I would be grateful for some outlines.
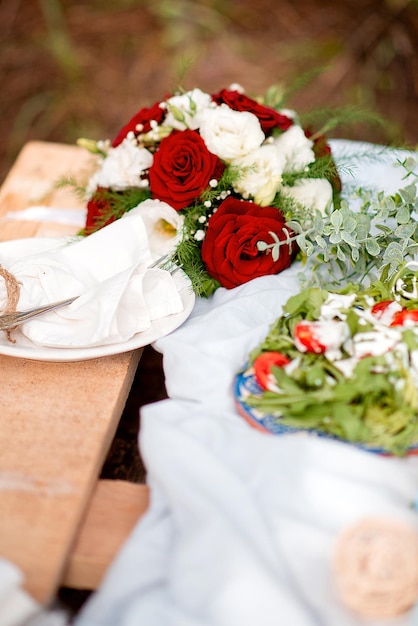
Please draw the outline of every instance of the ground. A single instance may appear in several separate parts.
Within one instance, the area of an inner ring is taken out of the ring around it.
[[[0,185],[23,144],[32,139],[73,143],[80,137],[112,138],[138,109],[150,105],[179,86],[214,92],[233,83],[240,83],[251,96],[261,95],[273,84],[289,87],[300,81],[300,89],[291,94],[287,104],[303,114],[312,110],[351,105],[379,114],[384,122],[379,125],[360,124],[338,128],[333,136],[413,147],[418,146],[418,5],[416,0],[180,0],[5,0],[0,0]],[[142,481],[146,472],[137,450],[138,413],[142,404],[162,399],[166,396],[160,356],[149,346],[145,351],[116,437],[102,473],[103,477]],[[64,606],[74,610],[84,601],[85,594],[61,590],[60,599]]]
[[[416,0],[259,0],[90,0],[0,0],[0,83],[0,183],[24,142],[35,139],[74,143],[80,135],[95,138],[113,137],[126,120],[141,107],[149,105],[181,84],[188,88],[199,86],[204,90],[216,91],[233,82],[241,83],[250,95],[260,95],[273,83],[292,86],[295,80],[323,68],[323,72],[290,98],[289,103],[302,112],[312,108],[351,104],[376,110],[386,118],[385,127],[358,127],[337,129],[336,135],[412,145],[418,143],[418,123],[416,113],[418,86],[418,6]]]

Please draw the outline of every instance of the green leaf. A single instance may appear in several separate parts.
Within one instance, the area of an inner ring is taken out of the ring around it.
[[[394,232],[394,235],[400,239],[405,240],[406,240],[413,236],[417,228],[417,224],[413,222],[408,222],[410,223],[403,224],[397,227]]]
[[[257,241],[257,248],[258,250],[263,252],[267,250],[269,246],[268,245],[266,242],[262,241]]]
[[[320,235],[316,235],[315,240],[319,247],[324,249],[326,246],[327,245],[325,239]]]
[[[309,256],[313,254],[315,250],[315,249],[312,243],[308,241],[306,241],[305,250],[306,255]]]
[[[344,217],[343,224],[344,231],[349,233],[353,233],[356,229],[357,221],[352,215],[347,215],[349,216]]]
[[[407,224],[410,218],[410,212],[407,206],[403,205],[398,209],[396,213],[395,218],[398,224]]]
[[[313,228],[316,233],[321,234],[323,233],[324,225],[324,221],[323,217],[317,216],[315,216],[313,222]]]
[[[325,381],[325,371],[321,363],[316,363],[306,371],[305,384],[309,387],[313,388],[317,388],[322,387]]]
[[[331,214],[330,219],[332,224],[337,231],[339,230],[343,223],[343,218],[342,213],[340,210],[336,210]]]
[[[284,306],[283,309],[286,313],[294,317],[294,316],[303,314],[306,319],[313,319],[319,315],[320,308],[325,301],[328,295],[327,292],[319,288],[313,287],[314,288],[307,289],[289,299]]]
[[[417,164],[417,162],[416,158],[411,157],[407,157],[402,164],[403,166],[407,171],[408,172],[412,172],[414,171]]]
[[[332,244],[337,244],[341,242],[342,238],[341,234],[339,232],[335,232],[330,235],[329,239]]]
[[[399,243],[395,242],[391,242],[387,247],[384,253],[384,258],[383,256],[385,262],[389,262],[396,261],[400,263],[403,259],[403,251],[402,247]]]
[[[341,261],[346,261],[346,257],[347,258],[341,246],[337,246],[337,258]]]
[[[381,249],[376,239],[371,238],[366,240],[365,245],[367,251],[371,256],[375,257],[379,254]]]
[[[394,200],[391,196],[387,196],[382,200],[382,205],[383,217],[386,218],[396,210],[396,206]]]
[[[342,433],[345,439],[354,442],[361,440],[362,431],[365,429],[361,420],[362,412],[362,407],[351,404],[349,405],[344,402],[334,402],[332,408],[332,414],[335,421],[341,428]]]
[[[344,230],[341,232],[341,236],[343,240],[351,246],[356,247],[358,247],[358,244],[355,238],[355,234],[354,236],[350,233]]]
[[[414,205],[417,197],[416,186],[415,184],[411,184],[404,188],[399,190],[399,193],[402,198],[406,203]]]

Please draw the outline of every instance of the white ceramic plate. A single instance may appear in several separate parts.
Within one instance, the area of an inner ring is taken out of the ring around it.
[[[170,333],[182,324],[189,316],[193,308],[195,300],[195,295],[191,288],[189,279],[183,272],[179,271],[173,275],[174,280],[177,285],[184,307],[181,312],[153,321],[150,328],[135,335],[127,341],[121,343],[81,348],[55,348],[38,346],[34,344],[17,329],[13,334],[16,343],[11,343],[4,332],[0,332],[0,354],[40,361],[63,362],[87,360],[131,351],[145,346]],[[38,253],[58,247],[70,241],[74,241],[74,237],[60,238],[32,238],[9,241],[0,243],[0,265],[7,267],[8,261],[20,256],[25,256]]]

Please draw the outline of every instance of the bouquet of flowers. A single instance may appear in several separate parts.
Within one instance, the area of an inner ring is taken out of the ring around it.
[[[97,169],[87,182],[87,217],[84,234],[88,235],[132,210],[139,211],[172,241],[172,259],[182,266],[197,294],[207,296],[220,286],[232,288],[259,276],[279,273],[290,265],[298,253],[297,235],[288,222],[297,220],[300,213],[323,216],[338,206],[340,183],[329,145],[321,131],[315,133],[303,127],[295,111],[283,108],[277,89],[270,89],[262,100],[249,98],[238,84],[215,94],[205,93],[199,89],[176,93],[135,114],[112,141],[79,140],[79,144],[98,155]]]

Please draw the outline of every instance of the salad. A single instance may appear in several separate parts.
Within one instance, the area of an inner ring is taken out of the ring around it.
[[[418,450],[418,301],[417,277],[412,267],[405,267],[390,283],[377,282],[365,289],[351,283],[337,292],[315,287],[308,288],[288,300],[281,315],[271,327],[263,342],[250,354],[249,361],[237,377],[235,391],[238,410],[262,429],[280,432],[288,430],[308,430],[360,445],[376,452],[403,455]]]

